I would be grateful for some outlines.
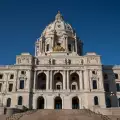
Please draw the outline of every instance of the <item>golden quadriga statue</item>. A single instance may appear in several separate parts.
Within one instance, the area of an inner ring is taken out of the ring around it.
[[[53,51],[65,51],[65,50],[62,46],[58,45],[57,44],[54,48],[53,46]]]

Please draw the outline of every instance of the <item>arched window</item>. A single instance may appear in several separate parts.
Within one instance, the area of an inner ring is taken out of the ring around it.
[[[76,90],[80,89],[79,82],[79,77],[77,73],[73,73],[70,75],[70,79],[69,86],[71,90]]]
[[[11,105],[11,98],[8,98],[7,101],[7,107],[10,107]]]
[[[61,73],[56,73],[54,76],[54,80],[53,89],[58,90],[63,89],[63,77]]]
[[[22,105],[23,100],[22,96],[19,96],[18,99],[18,105]]]
[[[99,104],[98,101],[98,97],[96,95],[94,98],[94,105],[98,105]]]
[[[92,84],[93,82],[93,89],[97,89],[97,81],[95,80],[93,80]]]
[[[42,73],[38,74],[38,79],[36,80],[37,82],[37,89],[44,90],[46,89],[46,74],[45,73]]]

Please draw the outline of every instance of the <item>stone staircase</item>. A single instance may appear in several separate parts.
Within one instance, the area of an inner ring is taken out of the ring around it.
[[[95,119],[100,120],[113,120],[109,118],[107,118],[109,117],[104,115],[98,114],[97,114],[87,109],[76,110],[72,110],[68,109],[70,110],[65,109],[59,110],[45,109],[47,110],[33,110],[22,113],[15,114],[11,116],[7,117],[6,116],[6,120],[97,120]]]

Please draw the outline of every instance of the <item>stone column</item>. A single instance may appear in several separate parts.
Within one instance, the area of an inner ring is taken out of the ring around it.
[[[84,71],[82,69],[81,73],[82,71],[82,84],[84,90]]]
[[[103,77],[102,70],[99,70],[99,89],[104,89]]]
[[[41,53],[41,42],[39,40],[39,53]]]
[[[87,68],[84,72],[84,84],[85,90],[88,90],[89,88],[89,81],[88,74],[89,76]]]
[[[66,52],[68,52],[68,38],[66,38]]]
[[[18,77],[18,69],[15,74],[15,79],[13,87],[13,88],[14,93],[17,89],[17,85]]]
[[[79,71],[79,89],[82,90],[83,90],[83,82],[82,75],[82,71]]]
[[[32,89],[36,90],[36,79],[37,81],[36,75],[36,71],[34,71],[34,88]]]
[[[63,88],[65,91],[66,87],[66,71],[63,71]]]
[[[67,69],[67,90],[71,89],[69,87],[69,80],[70,82],[69,77],[69,71]]]
[[[35,44],[35,56],[37,56],[37,49]]]
[[[49,71],[47,71],[47,75],[46,86],[47,91],[49,88]]]
[[[77,54],[77,38],[75,41],[75,50]]]
[[[51,69],[50,74],[50,90],[52,90],[53,77],[53,71]]]

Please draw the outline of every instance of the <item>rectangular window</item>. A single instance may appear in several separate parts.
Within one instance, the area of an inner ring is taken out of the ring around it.
[[[11,92],[13,88],[13,84],[11,82],[9,85],[9,92]]]
[[[71,44],[68,44],[68,50],[71,51]]]
[[[105,83],[104,86],[105,91],[108,92],[109,92],[109,84],[107,83]]]
[[[97,81],[95,80],[93,80],[93,89],[97,89]]]
[[[10,74],[10,79],[13,79],[14,77],[13,73],[11,76]]]
[[[2,83],[0,83],[0,93],[2,90]]]
[[[3,74],[0,74],[0,79],[3,79]]]
[[[24,89],[24,80],[20,80],[20,89]]]
[[[120,84],[118,83],[116,83],[116,86],[117,92],[120,92]]]
[[[47,44],[46,52],[47,51],[49,51],[49,44]]]

